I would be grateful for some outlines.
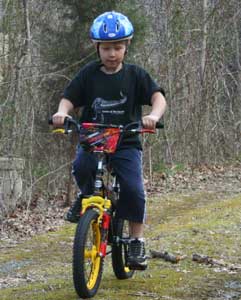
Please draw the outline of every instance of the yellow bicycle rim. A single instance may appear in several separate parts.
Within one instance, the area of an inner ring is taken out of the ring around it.
[[[90,225],[92,226],[92,230],[94,234],[94,238],[92,248],[90,249],[85,249],[85,259],[87,259],[90,261],[91,269],[89,276],[89,278],[87,284],[88,289],[92,289],[95,286],[99,273],[101,261],[101,257],[99,256],[99,252],[101,237],[99,226],[96,222],[94,222]]]

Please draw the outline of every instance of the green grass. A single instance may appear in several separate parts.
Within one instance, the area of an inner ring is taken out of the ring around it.
[[[172,264],[159,259],[150,259],[148,271],[142,272],[136,272],[134,278],[127,280],[117,280],[112,272],[110,256],[106,260],[102,282],[95,300],[106,299],[123,299],[127,300],[140,299],[173,299],[178,300],[241,299],[241,272],[231,272],[226,269],[199,264],[192,261],[192,254],[196,253],[210,256],[224,261],[231,264],[241,264],[240,250],[241,246],[241,196],[232,199],[218,197],[214,194],[206,193],[196,193],[192,195],[173,195],[151,198],[148,203],[148,218],[146,230],[147,249],[165,251],[175,254],[186,255],[185,259],[176,264]],[[74,232],[74,225],[64,225],[59,231],[38,236],[11,249],[1,250],[0,265],[0,273],[2,280],[6,280],[17,277],[21,280],[16,286],[1,289],[1,300],[19,299],[42,300],[61,300],[66,299],[71,300],[78,299],[73,288],[71,264],[72,256],[72,244]]]

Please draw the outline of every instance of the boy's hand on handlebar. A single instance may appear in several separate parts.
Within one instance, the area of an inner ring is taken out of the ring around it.
[[[68,115],[68,114],[60,112],[55,113],[52,117],[52,121],[54,126],[59,127],[57,126],[62,126],[64,125],[64,121],[66,117],[70,118],[72,117]]]
[[[144,128],[149,129],[153,129],[153,130],[156,128],[156,124],[159,120],[160,119],[156,116],[150,114],[145,116],[142,119],[142,123],[144,127]]]

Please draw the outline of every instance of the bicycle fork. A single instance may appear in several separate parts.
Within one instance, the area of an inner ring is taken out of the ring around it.
[[[103,175],[104,162],[103,164],[104,156],[102,152],[99,152],[101,153],[96,152],[98,160],[96,176],[95,183],[95,188],[94,197],[101,199],[101,203],[98,207],[100,212],[100,220],[99,218],[101,233],[101,240],[99,250],[99,256],[101,257],[105,257],[106,255],[107,246],[108,242],[108,235],[110,224],[111,217],[110,215],[111,201],[106,198],[106,194],[104,192],[104,186],[102,177]]]
[[[106,252],[108,241],[108,234],[110,223],[111,216],[107,213],[109,212],[104,211],[102,218],[101,231],[101,240],[99,254],[101,257],[105,257],[106,256]]]

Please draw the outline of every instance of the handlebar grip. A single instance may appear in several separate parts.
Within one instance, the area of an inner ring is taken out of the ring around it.
[[[164,124],[160,122],[157,122],[156,124],[156,128],[159,129],[163,129],[164,128]]]
[[[49,116],[48,123],[49,125],[53,125],[53,120],[52,115],[50,118]],[[64,125],[67,123],[65,122],[67,122],[71,119],[69,117],[65,117],[64,122],[63,126]]]
[[[53,121],[52,117],[49,117],[48,122],[49,125],[53,125]]]

